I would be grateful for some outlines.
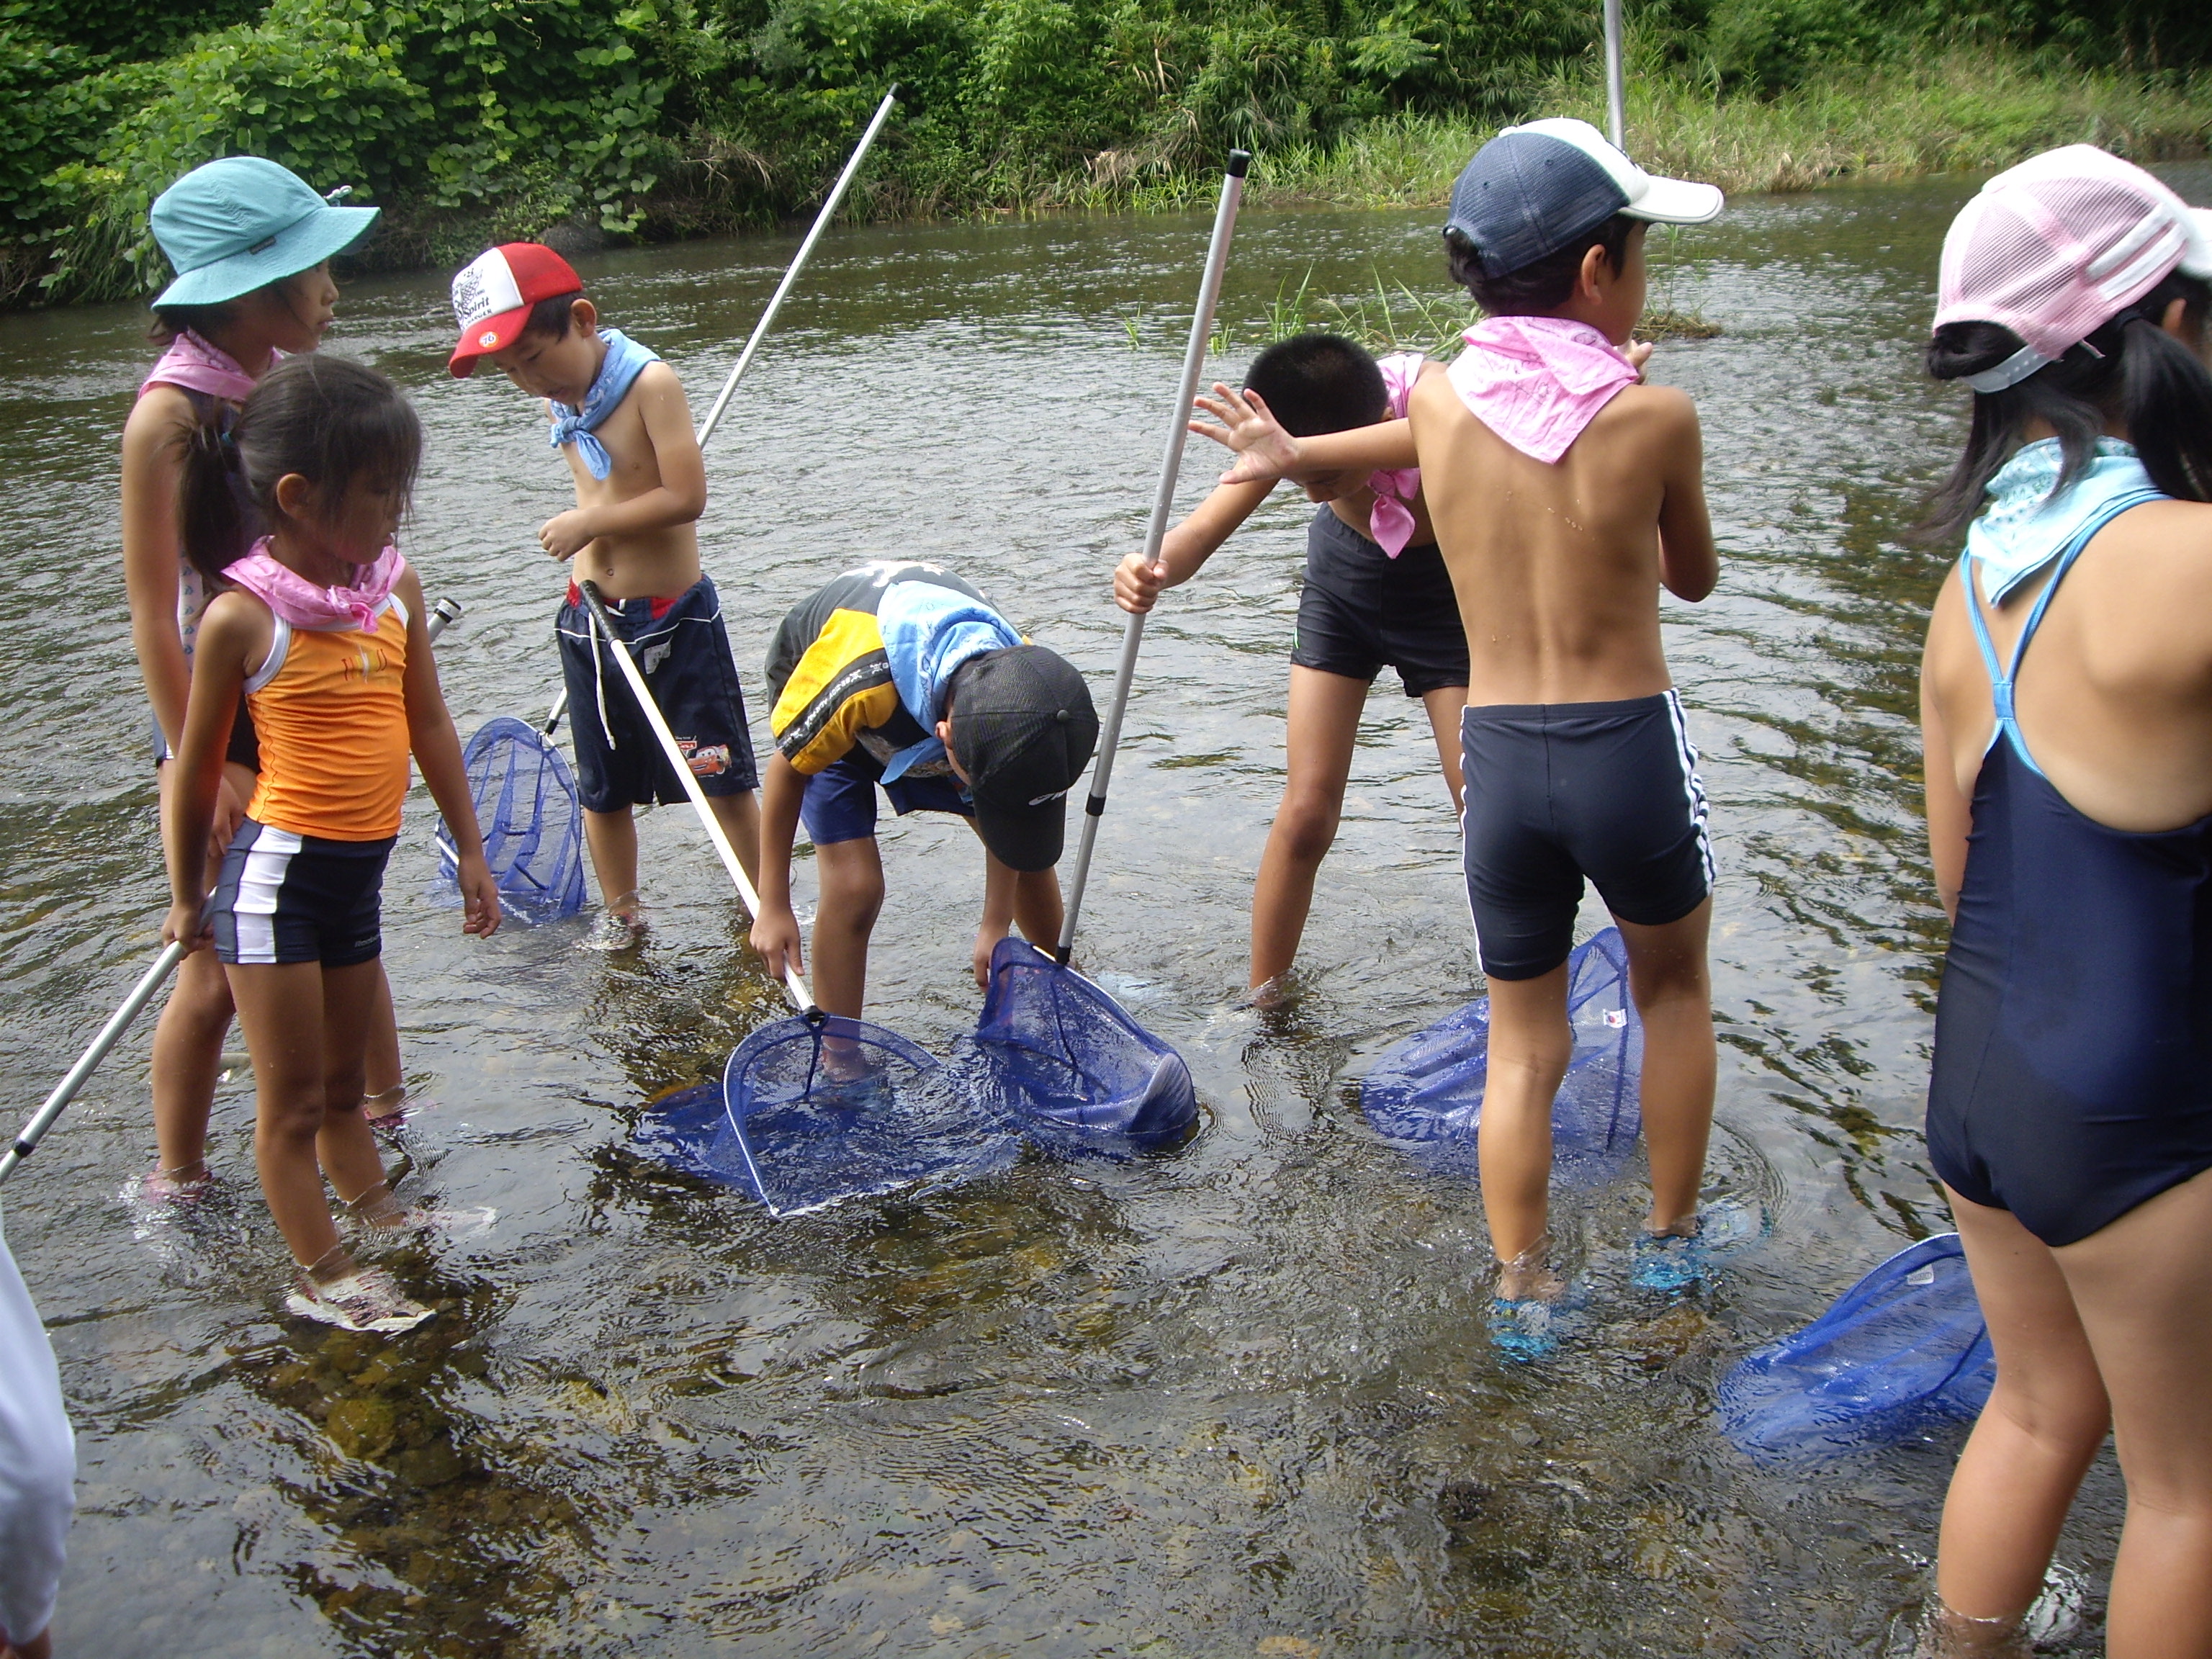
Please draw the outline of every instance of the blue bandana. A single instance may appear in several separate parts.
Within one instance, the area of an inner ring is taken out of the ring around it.
[[[604,481],[611,471],[611,457],[592,433],[623,400],[646,366],[659,360],[656,353],[626,337],[621,331],[610,328],[599,331],[607,349],[600,368],[579,410],[555,400],[550,405],[555,417],[550,441],[556,449],[574,442],[592,477]]]
[[[2010,592],[2063,551],[2091,521],[2126,495],[2162,498],[2129,442],[2100,436],[2093,459],[2061,494],[2054,492],[2063,465],[2063,448],[2057,438],[2039,440],[2022,447],[1989,483],[1988,504],[1969,529],[1966,551],[1979,568],[1984,592],[1990,605],[2000,605]]]

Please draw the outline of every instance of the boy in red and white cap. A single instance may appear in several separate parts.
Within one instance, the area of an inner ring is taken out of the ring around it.
[[[756,869],[759,835],[756,769],[743,698],[714,583],[702,572],[695,527],[707,500],[703,463],[679,379],[653,352],[600,323],[576,273],[556,252],[536,243],[511,243],[487,251],[456,276],[451,291],[460,337],[448,367],[462,377],[488,357],[521,390],[547,400],[553,447],[563,451],[575,481],[578,505],[541,526],[538,539],[550,556],[571,560],[571,586],[556,624],[570,710],[586,837],[607,911],[625,924],[635,923],[640,902],[633,805],[684,799],[683,786],[627,692],[606,690],[620,672],[607,660],[576,584],[593,580],[745,869]]]

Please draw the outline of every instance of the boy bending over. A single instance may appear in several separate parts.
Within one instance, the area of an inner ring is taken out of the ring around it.
[[[744,707],[714,584],[702,572],[695,526],[706,504],[705,471],[680,380],[653,352],[600,322],[574,270],[549,247],[518,242],[487,251],[454,278],[452,297],[461,337],[448,367],[465,377],[487,356],[522,391],[547,400],[553,447],[562,450],[574,474],[578,505],[543,525],[538,540],[550,557],[571,560],[571,586],[556,622],[587,846],[608,912],[631,925],[640,911],[634,805],[680,803],[684,790],[602,646],[577,584],[596,581],[670,728],[749,875],[757,866],[757,774]]]
[[[975,981],[986,984],[993,949],[1017,922],[1028,939],[1049,949],[1064,916],[1055,867],[1065,838],[1066,794],[1080,776],[1097,741],[1097,718],[1081,673],[1055,653],[1026,642],[974,587],[934,564],[886,562],[867,565],[836,578],[788,613],[772,643],[767,667],[775,743],[763,787],[760,911],[750,936],[773,975],[800,963],[799,930],[790,902],[790,851],[802,820],[815,847],[821,896],[814,932],[813,995],[823,1011],[857,1018],[862,1014],[869,939],[885,891],[875,830],[878,784],[897,812],[945,811],[969,818],[986,849],[983,916],[973,949]]]
[[[1716,188],[1648,175],[1584,122],[1554,118],[1507,130],[1477,153],[1455,184],[1445,238],[1451,271],[1487,313],[1449,370],[1432,366],[1413,392],[1408,420],[1325,438],[1294,439],[1225,386],[1206,402],[1244,455],[1224,481],[1417,463],[1469,644],[1470,678],[1461,731],[1466,796],[1464,871],[1491,1000],[1488,1080],[1480,1133],[1482,1194],[1500,1273],[1491,1328],[1507,1353],[1544,1352],[1562,1281],[1546,1262],[1553,1101],[1571,1054],[1565,967],[1585,877],[1594,881],[1627,944],[1632,993],[1646,1031],[1640,1100],[1652,1175],[1652,1204],[1636,1250],[1637,1283],[1680,1289],[1708,1267],[1698,1201],[1714,1096],[1716,1057],[1705,956],[1713,873],[1703,787],[1660,643],[1658,589],[1694,603],[1712,591],[1718,570],[1703,491],[1700,428],[1686,395],[1640,382],[1648,346],[1626,349],[1644,301],[1646,223],[1708,222],[1723,205]]]

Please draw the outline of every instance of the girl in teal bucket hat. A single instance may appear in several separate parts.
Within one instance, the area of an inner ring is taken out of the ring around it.
[[[121,480],[124,569],[137,653],[154,714],[154,749],[166,811],[170,755],[181,733],[199,618],[211,594],[182,552],[176,508],[181,459],[194,429],[207,424],[226,429],[257,381],[282,356],[315,349],[331,320],[337,294],[328,261],[358,241],[377,219],[379,209],[336,206],[289,169],[263,158],[234,155],[203,164],[172,185],[152,204],[151,229],[177,275],[155,301],[153,337],[167,349],[144,381],[124,431]],[[155,1034],[151,1079],[159,1163],[129,1196],[159,1208],[200,1196],[210,1180],[204,1158],[207,1123],[234,1007],[221,966],[204,951],[186,957]],[[229,746],[213,836],[215,861],[242,816],[259,767],[254,732],[241,703]],[[374,1103],[395,1113],[404,1091],[388,985],[377,999],[368,1061]]]

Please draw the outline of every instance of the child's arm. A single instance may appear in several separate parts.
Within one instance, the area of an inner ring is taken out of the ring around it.
[[[1193,420],[1188,429],[1240,453],[1238,461],[1220,477],[1225,485],[1322,472],[1395,471],[1419,465],[1409,420],[1402,418],[1304,438],[1294,437],[1279,424],[1258,393],[1215,383],[1212,396],[1197,398],[1195,406],[1213,416],[1219,425]]]
[[[407,642],[403,687],[411,751],[458,849],[458,884],[465,903],[464,933],[488,936],[497,930],[501,917],[497,884],[488,866],[457,732],[443,696],[426,622],[426,608],[418,577],[410,565],[402,572],[396,591],[408,614]]]
[[[1662,582],[1674,596],[1696,604],[1709,595],[1717,582],[1718,566],[1702,478],[1702,437],[1693,403],[1686,395],[1666,387],[1638,394],[1662,396],[1675,407],[1667,410],[1662,455],[1664,491],[1658,517]]]
[[[797,831],[807,781],[780,750],[771,750],[762,781],[761,830],[757,889],[761,906],[750,933],[750,944],[763,957],[769,974],[781,979],[787,969],[804,973],[799,930],[791,902],[790,874],[792,848]]]
[[[191,687],[173,769],[172,806],[164,830],[173,902],[161,933],[165,945],[183,940],[197,951],[211,938],[211,926],[202,918],[211,823],[222,772],[223,760],[249,662],[258,662],[267,654],[273,631],[267,608],[242,594],[223,594],[212,601],[203,616],[193,659]]]
[[[138,400],[126,422],[122,442],[121,517],[124,577],[131,615],[132,641],[149,701],[165,738],[174,751],[181,739],[192,673],[178,631],[179,542],[176,511],[177,448],[193,416],[184,392],[166,386],[152,389]]]
[[[1963,882],[1972,820],[1972,800],[1959,787],[1954,747],[1936,701],[1934,664],[1940,640],[1960,623],[1963,612],[1960,573],[1955,568],[1939,592],[1932,613],[1920,674],[1920,709],[1923,734],[1923,787],[1931,860],[1939,897],[1947,917],[1955,924],[1958,902]]]
[[[629,395],[636,400],[656,459],[660,483],[626,501],[572,509],[555,516],[540,529],[540,544],[556,558],[569,558],[598,538],[637,535],[696,522],[703,512],[708,495],[703,459],[696,442],[681,382],[666,364],[655,362],[641,372]]]
[[[1125,556],[1114,573],[1115,602],[1127,612],[1148,613],[1163,589],[1186,582],[1263,501],[1274,486],[1271,481],[1218,485],[1206,500],[1164,536],[1158,562],[1147,567],[1141,550]]]

